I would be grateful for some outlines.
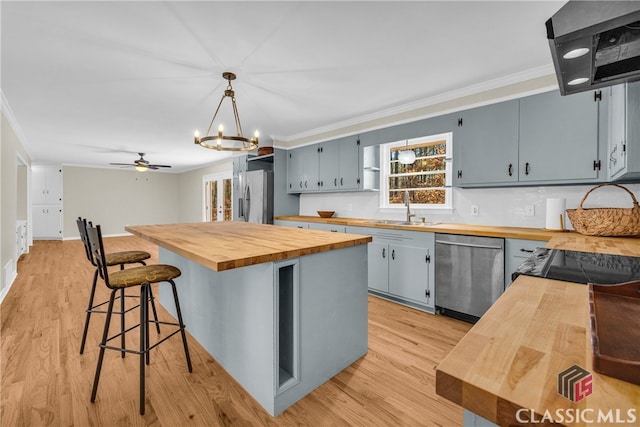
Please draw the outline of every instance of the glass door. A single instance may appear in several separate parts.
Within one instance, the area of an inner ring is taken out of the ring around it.
[[[203,221],[207,222],[218,221],[231,221],[233,217],[232,210],[232,172],[224,173],[203,176],[203,182],[204,192]]]

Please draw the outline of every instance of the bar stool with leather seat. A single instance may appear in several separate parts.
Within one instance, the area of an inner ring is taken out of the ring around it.
[[[188,370],[192,373],[192,366],[176,286],[174,279],[181,275],[181,271],[176,267],[164,264],[150,265],[130,268],[109,273],[104,250],[101,228],[99,225],[86,227],[92,253],[97,262],[100,274],[106,286],[111,290],[95,375],[91,397],[91,402],[95,401],[104,355],[106,349],[129,352],[140,355],[140,414],[143,415],[145,411],[145,364],[150,364],[150,350],[156,347],[160,344],[179,332],[181,334]],[[140,323],[109,338],[109,327],[116,295],[120,290],[133,287],[140,287]],[[156,320],[150,321],[148,314],[149,302],[148,293],[153,283],[167,282],[171,285],[177,316],[177,323]],[[140,330],[139,351],[132,350],[108,345],[109,342],[136,328]],[[150,344],[149,333],[149,325],[151,323],[173,326],[177,328],[153,344]]]
[[[91,316],[92,313],[100,313],[104,314],[107,312],[99,308],[109,303],[105,301],[94,305],[95,292],[99,273],[97,264],[92,254],[87,234],[87,220],[79,217],[76,221],[80,236],[85,248],[85,251],[88,261],[96,268],[94,274],[86,315],[80,349],[80,354],[83,354]],[[107,266],[119,266],[122,271],[125,265],[136,264],[146,265],[145,261],[151,257],[150,253],[143,251],[121,251],[106,254],[106,262]],[[127,296],[122,288],[119,298],[121,301],[121,330],[125,331],[125,314],[128,312],[138,307],[136,306],[132,307],[127,310],[125,307],[125,299]],[[150,289],[149,295],[155,320],[157,320],[157,314],[153,294]],[[156,324],[157,332],[160,333],[159,324]],[[121,341],[124,348],[124,334]],[[126,354],[123,350],[122,357]],[[139,298],[136,294],[135,298]]]

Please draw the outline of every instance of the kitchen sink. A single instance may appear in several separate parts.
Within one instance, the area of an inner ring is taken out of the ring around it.
[[[406,226],[430,226],[440,224],[437,222],[432,222],[412,221],[390,220],[376,220],[371,222],[371,224],[383,224],[387,225]]]

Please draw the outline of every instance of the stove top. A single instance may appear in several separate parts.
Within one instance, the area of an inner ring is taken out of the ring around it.
[[[585,284],[590,283],[607,284],[622,283],[630,281],[640,280],[640,257],[624,256],[542,248],[538,248],[534,251],[533,255],[523,262],[513,274],[511,278],[515,279],[519,274]]]

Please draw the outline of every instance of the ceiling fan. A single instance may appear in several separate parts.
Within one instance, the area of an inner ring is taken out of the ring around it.
[[[135,163],[110,163],[110,165],[123,166],[128,167],[126,166],[131,166],[135,167],[137,171],[143,172],[149,169],[156,170],[162,168],[172,168],[168,165],[151,164],[146,160],[144,158],[145,153],[138,153],[141,157],[133,162]]]

